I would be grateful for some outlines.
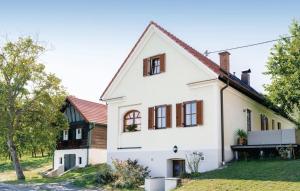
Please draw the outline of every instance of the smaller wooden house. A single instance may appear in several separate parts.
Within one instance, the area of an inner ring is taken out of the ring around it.
[[[64,171],[68,170],[76,166],[83,167],[89,164],[93,164],[102,163],[106,162],[107,156],[106,152],[107,144],[107,110],[106,105],[101,104],[88,101],[77,98],[73,96],[68,96],[62,109],[69,123],[69,128],[61,132],[61,136],[57,142],[57,146],[56,150],[54,154],[54,159],[53,164],[54,170],[63,167]]]

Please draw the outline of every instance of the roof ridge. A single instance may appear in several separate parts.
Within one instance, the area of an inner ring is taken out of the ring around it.
[[[74,100],[74,98],[78,100],[85,101],[83,102],[88,102],[93,104],[97,104],[103,106],[107,106],[104,104],[95,102],[83,99],[75,97],[77,96],[69,95],[71,96],[67,96],[67,98],[71,98],[72,99],[73,98]]]
[[[150,25],[152,24],[160,30],[165,34],[168,36],[178,44],[190,53],[197,58],[206,65],[211,65],[216,68],[212,69],[214,70],[215,69],[220,70],[220,66],[210,59],[188,44],[180,39],[175,35],[168,31],[164,28],[155,22],[151,20]],[[218,71],[217,73],[219,73]]]

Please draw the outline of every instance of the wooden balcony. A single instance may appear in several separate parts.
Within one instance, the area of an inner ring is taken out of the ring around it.
[[[57,148],[58,150],[69,149],[74,149],[87,148],[88,144],[87,139],[81,139],[77,140],[71,140],[63,141],[61,140],[57,142]]]

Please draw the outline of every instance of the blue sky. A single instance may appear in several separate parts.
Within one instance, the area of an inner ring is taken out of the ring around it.
[[[0,45],[7,39],[13,40],[17,37],[31,35],[47,47],[47,52],[41,58],[46,67],[47,71],[54,73],[60,78],[70,94],[89,100],[97,101],[110,80],[127,55],[134,44],[150,21],[153,20],[200,52],[217,50],[279,38],[279,35],[288,34],[288,27],[293,19],[300,19],[300,1],[264,1],[260,0],[244,1],[219,1],[163,0],[159,1],[155,0],[148,1],[144,0],[94,1],[90,0],[82,1],[61,0],[37,1],[17,1],[11,0],[9,1],[0,1]],[[231,71],[240,77],[240,71],[251,68],[251,83],[253,87],[262,92],[262,85],[269,82],[268,77],[262,74],[265,70],[265,66],[272,43],[254,47],[231,51]],[[218,63],[218,54],[212,54],[208,57]]]

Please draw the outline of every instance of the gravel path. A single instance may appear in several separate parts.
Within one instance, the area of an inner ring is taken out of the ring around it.
[[[99,190],[91,189],[83,189],[75,187],[68,182],[63,182],[61,183],[51,183],[43,184],[45,183],[35,184],[12,184],[0,183],[0,190],[3,191],[76,191],[80,190],[85,191],[104,191],[100,189]]]

